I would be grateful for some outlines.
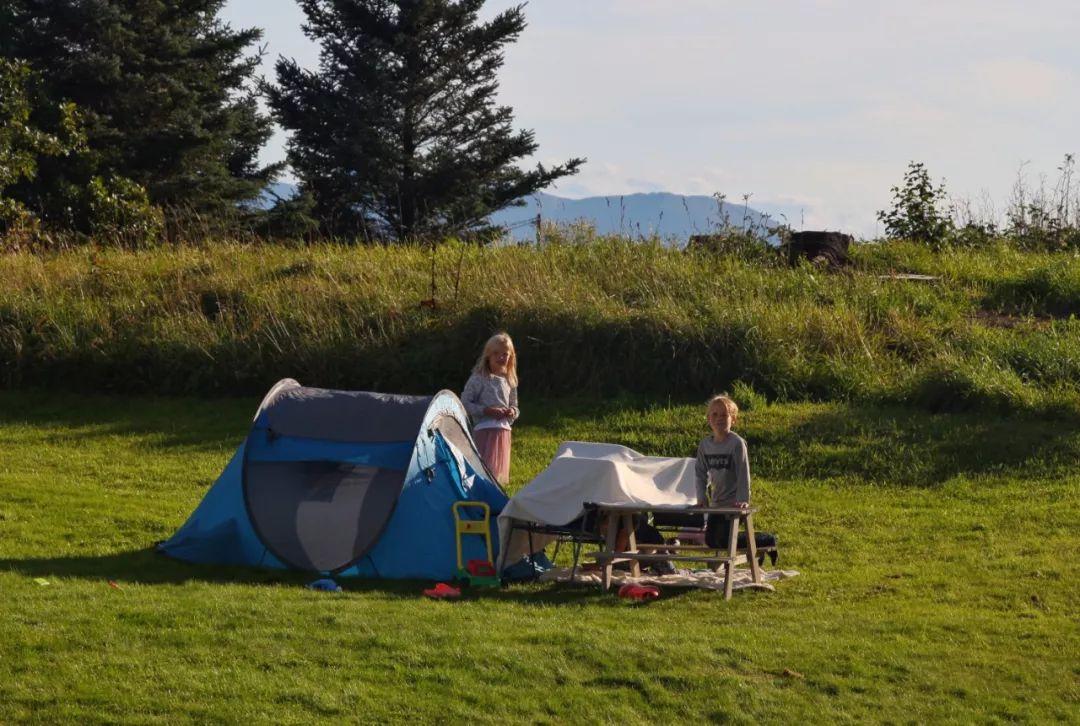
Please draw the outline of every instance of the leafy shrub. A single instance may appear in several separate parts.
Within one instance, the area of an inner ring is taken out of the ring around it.
[[[73,104],[63,104],[55,109],[45,109],[57,118],[55,133],[48,133],[32,124],[36,102],[31,89],[35,77],[25,64],[0,60],[0,195],[8,187],[21,183],[33,182],[37,176],[40,158],[78,155],[85,152],[86,139],[79,111]],[[145,189],[132,181],[119,177],[93,177],[86,186],[69,182],[62,187],[61,195],[68,219],[50,221],[74,229],[77,217],[88,211],[89,232],[107,243],[121,242],[125,247],[141,246],[156,238],[161,231],[162,217],[160,210],[150,204]],[[19,201],[9,197],[0,197],[0,234],[4,235],[6,248],[10,250],[47,241],[43,223]]]
[[[100,177],[93,177],[88,189],[88,198],[92,231],[99,238],[122,247],[135,248],[146,246],[157,241],[162,231],[164,219],[161,210],[150,203],[146,190],[140,185],[126,178],[112,177],[106,180]]]
[[[943,183],[939,186],[933,186],[924,164],[911,161],[902,185],[892,188],[893,204],[891,210],[878,212],[877,217],[885,226],[887,237],[894,239],[908,239],[922,243],[938,250],[947,243],[953,230],[952,211],[946,204],[947,195]]]
[[[0,59],[0,234],[6,238],[5,247],[20,247],[19,243],[35,236],[39,230],[38,220],[24,205],[15,199],[2,196],[5,189],[17,183],[33,179],[37,175],[39,157],[59,156],[68,153],[82,144],[84,139],[79,128],[78,115],[73,105],[65,104],[57,108],[62,134],[49,134],[32,124],[31,117],[33,109],[30,88],[33,76],[27,64]]]
[[[1000,234],[992,223],[971,221],[961,226],[955,227],[948,239],[949,245],[957,248],[978,249],[989,247],[997,244],[1000,239]]]

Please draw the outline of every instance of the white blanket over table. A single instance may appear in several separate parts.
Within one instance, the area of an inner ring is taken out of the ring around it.
[[[510,536],[514,521],[563,526],[583,515],[585,502],[615,504],[694,505],[697,499],[694,475],[694,459],[645,456],[626,447],[610,444],[569,441],[562,443],[550,465],[511,498],[498,518],[500,541],[498,571],[529,553],[529,537],[527,532],[516,531]],[[533,534],[532,541],[534,551],[538,551],[552,541],[553,537]]]

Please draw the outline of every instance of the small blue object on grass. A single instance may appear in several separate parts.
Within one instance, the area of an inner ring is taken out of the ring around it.
[[[307,588],[320,591],[333,592],[339,592],[343,589],[332,579],[328,578],[324,578],[312,582],[307,585]]]
[[[502,575],[503,579],[510,582],[520,582],[536,580],[544,571],[554,568],[553,564],[542,550],[531,556],[527,555],[517,562],[504,568]]]

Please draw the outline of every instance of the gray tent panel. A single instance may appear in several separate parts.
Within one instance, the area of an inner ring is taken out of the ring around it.
[[[249,513],[260,538],[272,552],[288,565],[305,570],[331,571],[347,567],[364,555],[376,542],[391,514],[403,485],[404,471],[329,462],[247,462],[245,487]]]
[[[432,398],[428,396],[411,396],[364,392],[342,391],[303,387],[296,387],[281,391],[268,405],[266,411],[269,427],[277,434],[337,441],[382,443],[414,441]]]

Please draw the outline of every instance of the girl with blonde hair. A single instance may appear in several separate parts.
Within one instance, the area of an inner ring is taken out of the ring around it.
[[[512,340],[506,332],[500,332],[489,338],[462,392],[461,399],[473,423],[473,437],[481,456],[488,468],[501,485],[509,481],[512,425],[519,416],[517,387],[518,383],[516,354]]]

